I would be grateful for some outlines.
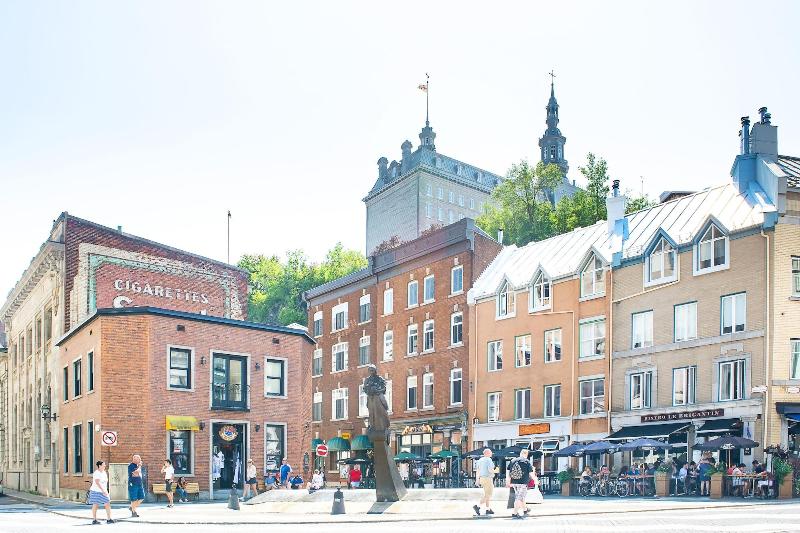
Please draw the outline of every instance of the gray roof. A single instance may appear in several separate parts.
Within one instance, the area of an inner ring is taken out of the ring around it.
[[[783,155],[778,155],[777,165],[786,173],[788,180],[788,186],[791,187],[800,188],[800,157],[787,156]]]

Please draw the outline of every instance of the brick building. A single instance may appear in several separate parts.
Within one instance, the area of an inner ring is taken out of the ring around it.
[[[406,450],[424,456],[444,448],[459,450],[467,443],[467,400],[469,392],[469,311],[466,304],[466,292],[501,247],[477,228],[471,219],[465,219],[369,258],[368,268],[308,291],[305,296],[309,306],[309,330],[318,342],[312,362],[313,411],[312,426],[316,438],[327,442],[333,451],[325,467],[330,473],[338,470],[337,460],[358,449],[364,439],[355,440],[365,430],[366,396],[360,391],[369,364],[376,364],[380,376],[387,380],[387,397],[391,410],[391,447],[396,452]]]

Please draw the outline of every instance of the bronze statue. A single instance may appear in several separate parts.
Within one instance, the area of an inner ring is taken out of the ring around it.
[[[369,365],[369,375],[364,382],[364,391],[367,395],[367,407],[369,412],[368,423],[368,437],[373,444],[374,468],[376,483],[376,501],[381,502],[389,502],[398,501],[405,496],[406,490],[396,465],[392,459],[389,447],[389,419],[388,415],[389,407],[385,398],[386,386],[385,380],[378,375],[375,365]]]
[[[369,375],[364,382],[364,391],[367,396],[367,406],[369,414],[368,421],[368,432],[370,439],[375,438],[384,438],[388,445],[389,429],[389,419],[388,415],[389,407],[385,398],[386,386],[385,380],[377,375],[377,370],[374,365],[370,365],[369,370]]]

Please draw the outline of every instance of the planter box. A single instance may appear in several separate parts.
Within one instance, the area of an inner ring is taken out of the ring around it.
[[[571,481],[567,481],[562,483],[561,484],[561,492],[562,496],[573,496],[572,483]]]
[[[721,473],[716,473],[711,475],[710,488],[710,499],[719,499],[723,497],[724,475]]]
[[[778,499],[791,499],[793,496],[793,473],[791,472],[787,474],[778,488]]]
[[[669,474],[661,472],[656,472],[654,480],[655,482],[655,488],[656,496],[662,497],[669,496],[670,490],[670,478]]]

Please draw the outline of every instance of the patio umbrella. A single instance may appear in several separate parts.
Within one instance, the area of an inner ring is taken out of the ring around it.
[[[495,452],[495,457],[499,458],[508,459],[513,459],[519,457],[521,451],[526,449],[529,451],[528,458],[538,458],[543,454],[537,450],[531,450],[526,446],[514,445],[502,449]]]
[[[442,450],[440,451],[429,455],[429,459],[446,459],[456,457],[459,455],[451,450]]]
[[[613,453],[617,451],[618,445],[605,441],[597,441],[586,446],[583,450],[583,455],[601,455],[609,453]]]
[[[468,452],[464,454],[463,455],[464,458],[474,459],[482,457],[485,449],[490,449],[487,447],[484,447]]]
[[[353,465],[360,464],[358,465],[365,464],[370,464],[373,462],[367,459],[361,458],[348,458],[346,459],[342,459],[338,461],[340,464]]]
[[[582,444],[575,443],[555,452],[553,455],[557,457],[579,457],[583,456],[583,451],[586,446]]]
[[[395,461],[420,461],[423,459],[416,455],[409,452],[403,451],[397,454],[394,458]]]
[[[643,450],[647,451],[654,450],[670,450],[671,445],[662,441],[646,438],[639,438],[628,443],[624,444],[619,447],[619,450],[624,451],[630,451]]]
[[[698,450],[709,451],[722,451],[724,450],[728,452],[728,463],[730,466],[730,461],[731,451],[747,448],[755,448],[760,446],[758,442],[743,437],[733,436],[723,436],[704,443],[695,445],[694,448]]]

